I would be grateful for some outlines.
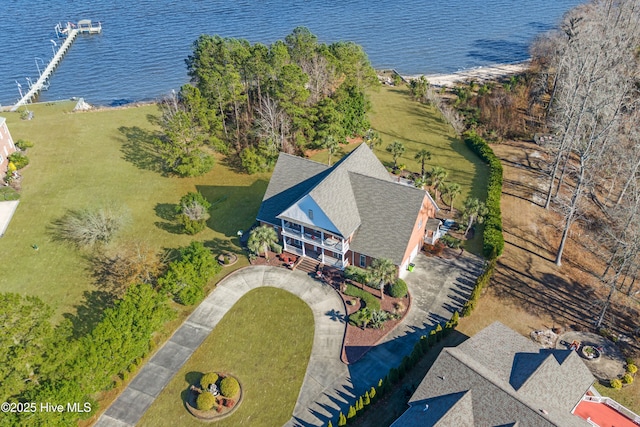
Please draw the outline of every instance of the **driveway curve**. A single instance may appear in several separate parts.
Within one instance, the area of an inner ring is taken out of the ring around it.
[[[301,418],[317,398],[332,387],[336,378],[348,376],[348,368],[339,360],[345,328],[345,306],[334,290],[299,271],[291,271],[276,267],[252,266],[237,271],[222,280],[173,335],[142,368],[128,386],[98,420],[95,425],[101,427],[117,427],[134,426],[173,377],[233,305],[248,292],[259,287],[274,287],[288,291],[305,301],[313,312],[315,328],[313,345],[309,362],[300,393],[294,409],[292,421]]]

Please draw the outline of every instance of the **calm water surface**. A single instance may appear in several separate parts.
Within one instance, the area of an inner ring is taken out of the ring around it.
[[[52,77],[50,89],[40,95],[42,101],[81,96],[92,104],[113,105],[133,101],[152,100],[178,88],[187,81],[185,58],[189,55],[193,41],[203,33],[246,39],[267,44],[285,37],[296,26],[305,25],[325,43],[350,39],[362,45],[376,68],[394,68],[405,74],[447,73],[467,68],[519,61],[527,58],[527,47],[536,34],[552,28],[565,12],[582,1],[576,0],[439,0],[371,1],[257,0],[251,1],[187,0],[99,0],[90,2],[62,0],[0,0],[0,36],[3,52],[0,68],[0,105],[13,104],[19,97],[16,80],[25,90],[28,76],[34,81],[39,77],[36,63],[47,62],[52,57],[55,23],[88,19],[103,23],[102,35],[82,36],[77,39]]]

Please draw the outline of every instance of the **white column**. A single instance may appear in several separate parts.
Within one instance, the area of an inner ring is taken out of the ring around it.
[[[321,248],[321,261],[324,265],[325,261],[324,254],[325,252],[324,248]]]

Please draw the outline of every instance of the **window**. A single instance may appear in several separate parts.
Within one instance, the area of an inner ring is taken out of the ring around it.
[[[360,257],[360,265],[361,267],[365,267],[366,265],[366,256],[361,254]]]
[[[309,209],[308,211],[308,215],[309,219],[313,220],[313,210]]]

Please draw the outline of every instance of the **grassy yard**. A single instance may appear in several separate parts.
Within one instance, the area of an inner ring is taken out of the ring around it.
[[[205,242],[216,251],[222,249],[237,250],[237,230],[248,228],[254,221],[269,175],[242,175],[219,162],[210,173],[202,177],[185,179],[164,177],[158,172],[156,159],[149,144],[156,131],[148,117],[159,115],[156,106],[150,106],[79,113],[71,113],[74,103],[30,105],[35,114],[34,121],[22,121],[17,113],[4,113],[14,140],[29,139],[36,145],[27,152],[32,163],[23,171],[21,202],[4,237],[0,239],[0,246],[6,265],[0,278],[0,291],[21,293],[40,297],[55,309],[58,320],[63,313],[73,313],[82,302],[86,293],[96,290],[90,271],[89,253],[54,240],[50,232],[50,225],[69,210],[100,206],[115,206],[123,209],[131,219],[128,225],[111,244],[113,248],[129,240],[140,240],[159,250],[186,245],[194,238]],[[213,204],[207,229],[195,237],[176,233],[176,229],[168,215],[183,194],[199,189]]]
[[[201,374],[213,370],[231,373],[238,378],[243,387],[244,395],[241,405],[234,414],[223,420],[216,422],[216,426],[281,426],[290,418],[301,387],[313,343],[314,323],[312,312],[304,302],[289,292],[273,288],[259,288],[248,293],[231,309],[153,403],[138,425],[143,426],[202,426],[201,422],[192,417],[185,408],[183,402],[184,395],[189,386],[199,380]]]
[[[405,164],[408,171],[420,173],[421,165],[414,157],[419,150],[426,149],[432,153],[432,159],[425,164],[425,168],[428,172],[432,166],[441,166],[450,173],[446,181],[461,184],[462,192],[454,202],[455,209],[461,209],[466,198],[471,196],[484,200],[486,195],[488,168],[456,135],[454,131],[434,106],[427,106],[411,100],[407,88],[382,86],[379,91],[371,91],[369,94],[372,105],[372,112],[370,116],[372,127],[379,132],[383,142],[373,150],[383,164],[390,167],[394,164],[391,154],[386,151],[386,147],[395,140],[404,144],[406,151],[398,160],[398,164]],[[482,248],[481,233],[476,233],[476,236],[467,243],[466,248],[475,253],[480,253]],[[327,151],[321,151],[310,157],[318,162],[327,163]],[[343,148],[334,160],[354,149],[358,145],[352,144]],[[448,206],[438,199],[439,208],[448,210]]]

